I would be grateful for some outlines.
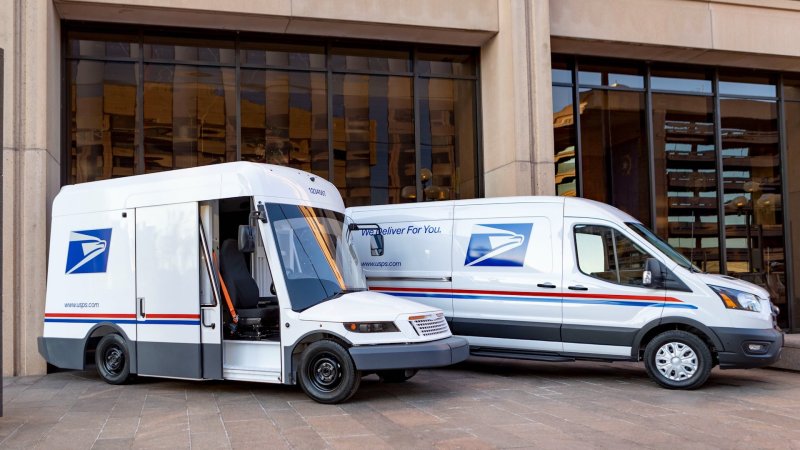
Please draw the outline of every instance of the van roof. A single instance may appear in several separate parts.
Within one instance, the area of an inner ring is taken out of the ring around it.
[[[457,206],[512,204],[527,203],[525,204],[559,203],[564,205],[564,215],[570,217],[587,217],[604,219],[614,222],[639,222],[641,221],[612,206],[596,201],[582,198],[554,196],[517,196],[513,197],[499,197],[419,203],[399,204],[363,207],[348,208],[348,212],[356,214],[368,207],[371,212],[384,210],[393,214],[401,214],[405,211],[420,208],[432,208],[445,210]]]
[[[138,207],[256,195],[269,197],[278,201],[295,204],[308,204],[341,212],[344,208],[341,197],[334,185],[321,177],[294,168],[251,162],[231,162],[198,167],[63,186],[53,202],[53,216],[126,209]]]

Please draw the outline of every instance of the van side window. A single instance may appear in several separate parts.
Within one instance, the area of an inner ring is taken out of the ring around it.
[[[624,285],[635,286],[642,286],[642,275],[646,261],[651,256],[623,234],[610,227],[598,225],[577,225],[574,229],[575,243],[578,265],[582,273],[602,280]]]

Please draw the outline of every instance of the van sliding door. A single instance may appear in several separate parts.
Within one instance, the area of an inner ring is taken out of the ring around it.
[[[191,202],[179,204],[137,208],[136,213],[137,356],[138,374],[183,378],[201,378],[200,304],[199,300],[200,272],[198,203]]]

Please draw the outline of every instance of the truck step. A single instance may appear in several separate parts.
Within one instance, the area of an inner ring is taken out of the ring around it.
[[[557,362],[572,362],[576,359],[555,354],[545,354],[526,352],[518,350],[487,349],[477,348],[472,348],[469,353],[474,356],[507,358],[512,359]]]

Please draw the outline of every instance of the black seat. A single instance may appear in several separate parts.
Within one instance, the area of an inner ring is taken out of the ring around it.
[[[278,313],[278,307],[274,304],[259,307],[259,303],[265,303],[268,299],[259,296],[259,288],[251,276],[246,264],[244,254],[239,251],[237,241],[233,239],[224,240],[221,247],[220,268],[221,275],[240,321],[245,325],[253,325],[260,324],[262,318],[277,323]]]

